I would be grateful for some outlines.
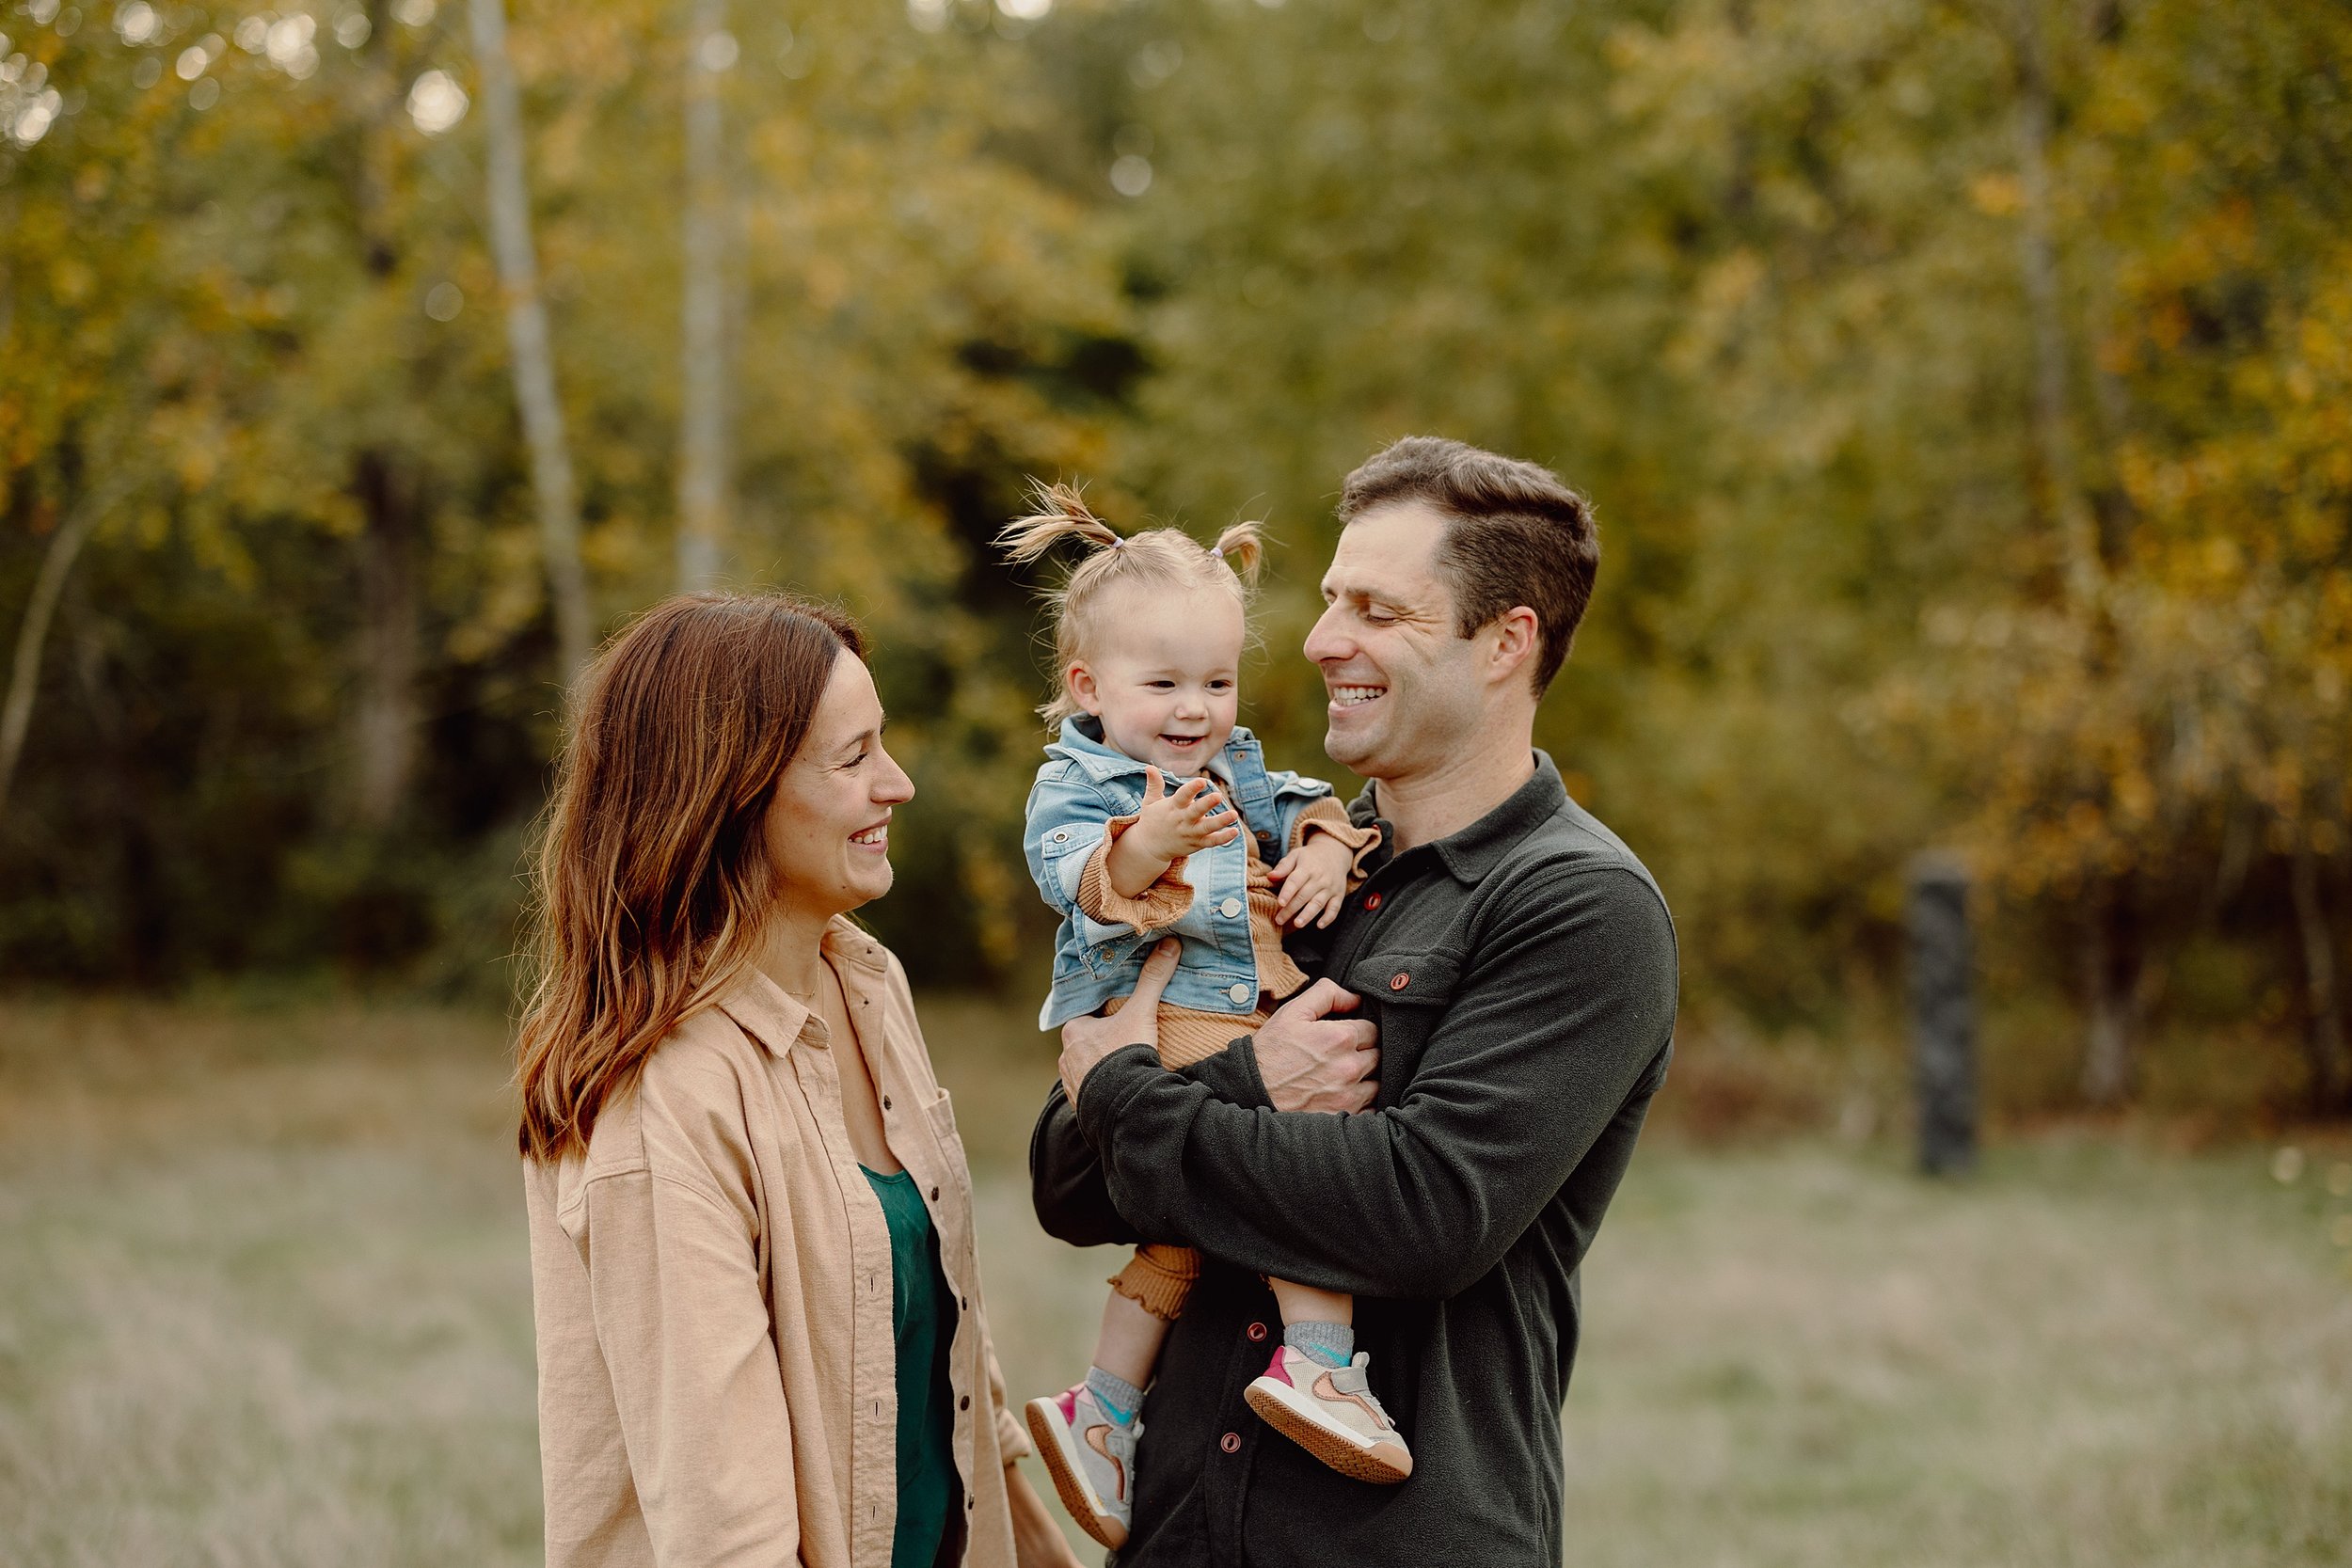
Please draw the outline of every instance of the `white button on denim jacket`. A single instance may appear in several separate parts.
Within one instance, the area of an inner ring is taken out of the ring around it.
[[[1113,818],[1135,815],[1144,799],[1146,766],[1109,747],[1093,717],[1066,719],[1037,776],[1027,802],[1025,847],[1030,871],[1047,903],[1060,916],[1051,991],[1040,1014],[1040,1028],[1051,1029],[1133,991],[1151,945],[1169,934],[1182,942],[1182,958],[1163,1000],[1176,1007],[1245,1016],[1253,1011],[1261,990],[1248,917],[1247,885],[1248,847],[1242,838],[1189,856],[1181,873],[1195,894],[1187,911],[1168,927],[1149,930],[1094,920],[1078,904],[1080,879]],[[1290,771],[1265,768],[1261,744],[1247,728],[1239,726],[1207,768],[1238,812],[1261,856],[1271,863],[1290,842],[1300,811],[1333,793],[1329,784]]]

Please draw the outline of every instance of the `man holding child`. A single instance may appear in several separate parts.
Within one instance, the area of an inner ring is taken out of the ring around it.
[[[1128,1568],[1193,1563],[1558,1564],[1563,1552],[1561,1409],[1579,1337],[1579,1271],[1668,1066],[1677,993],[1675,933],[1660,893],[1638,858],[1567,795],[1553,762],[1532,746],[1534,716],[1591,598],[1598,553],[1587,502],[1546,469],[1450,441],[1410,437],[1375,455],[1346,480],[1341,539],[1322,585],[1327,609],[1305,642],[1329,693],[1327,753],[1372,783],[1348,810],[1353,825],[1383,832],[1334,922],[1298,932],[1290,949],[1314,983],[1223,1052],[1172,1071],[1152,1049],[1157,1000],[1175,955],[1155,958],[1116,1016],[1074,1019],[1031,1152],[1036,1211],[1048,1232],[1077,1244],[1144,1241],[1198,1248],[1206,1260],[1167,1340],[1140,1423]],[[1269,1276],[1356,1296],[1355,1343],[1371,1353],[1378,1401],[1412,1446],[1410,1478],[1387,1487],[1354,1480],[1263,1431],[1243,1396],[1268,1359]]]

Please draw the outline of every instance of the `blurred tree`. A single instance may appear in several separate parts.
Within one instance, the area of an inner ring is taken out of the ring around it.
[[[567,683],[588,661],[594,647],[592,614],[580,547],[576,483],[555,382],[548,317],[541,295],[532,224],[519,99],[507,45],[504,0],[469,0],[472,40],[485,102],[489,225],[505,311],[517,403],[530,450],[548,587],[557,630],[559,666]]]

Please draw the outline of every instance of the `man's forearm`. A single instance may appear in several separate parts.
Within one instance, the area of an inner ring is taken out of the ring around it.
[[[1062,1085],[1055,1083],[1033,1131],[1029,1155],[1033,1207],[1042,1229],[1057,1239],[1079,1246],[1134,1243],[1141,1238],[1120,1216],[1110,1198],[1101,1160],[1082,1133]]]
[[[1086,1141],[1098,1152],[1105,1199],[1136,1230],[1251,1268],[1328,1289],[1389,1297],[1443,1297],[1477,1279],[1520,1234],[1662,1058],[1674,1011],[1672,933],[1655,894],[1629,876],[1586,888],[1577,908],[1554,918],[1530,919],[1488,943],[1422,1053],[1411,1085],[1391,1108],[1351,1116],[1276,1113],[1217,1057],[1188,1077],[1164,1072],[1147,1053],[1121,1051],[1094,1067],[1084,1084],[1077,1117]]]

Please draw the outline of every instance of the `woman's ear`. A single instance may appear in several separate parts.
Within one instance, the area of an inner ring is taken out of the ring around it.
[[[1089,715],[1100,718],[1102,711],[1102,701],[1097,683],[1090,670],[1081,661],[1073,661],[1064,671],[1063,677],[1066,689],[1081,709]]]

